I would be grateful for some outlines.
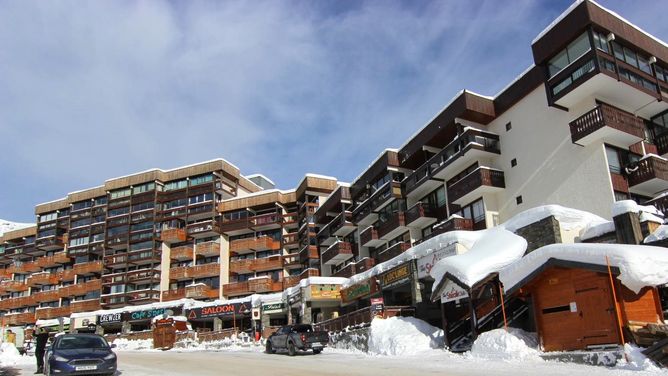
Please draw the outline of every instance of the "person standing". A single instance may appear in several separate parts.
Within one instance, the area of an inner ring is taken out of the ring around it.
[[[6,342],[9,343],[13,344],[15,347],[16,343],[16,334],[10,329],[9,328],[6,332]]]
[[[43,374],[45,349],[49,338],[49,334],[47,328],[39,328],[35,337],[35,354],[37,366],[37,370],[34,374]]]

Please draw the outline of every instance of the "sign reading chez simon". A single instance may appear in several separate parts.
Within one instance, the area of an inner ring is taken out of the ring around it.
[[[386,289],[395,287],[400,286],[409,282],[412,276],[412,267],[413,263],[409,262],[397,267],[392,269],[389,271],[384,273],[379,276],[380,283],[381,289]]]

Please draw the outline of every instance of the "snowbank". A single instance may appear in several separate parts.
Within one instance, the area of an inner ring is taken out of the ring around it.
[[[5,342],[0,344],[0,366],[6,367],[31,364],[35,364],[35,360],[33,356],[22,356],[16,348],[14,344]]]
[[[626,357],[619,360],[615,368],[637,371],[641,371],[660,372],[661,370],[656,364],[642,353],[643,349],[628,343],[624,345],[624,352]]]
[[[593,222],[584,228],[582,232],[580,237],[580,241],[596,238],[605,234],[615,232],[614,222],[610,221],[606,221],[601,223]]]
[[[388,319],[382,319],[376,318],[372,321],[370,329],[369,346],[369,353],[380,355],[402,356],[409,355],[416,355],[434,349],[438,349],[444,347],[443,332],[441,329],[434,327],[423,321],[412,317],[393,317]]]
[[[651,234],[646,237],[643,242],[646,243],[650,243],[662,240],[668,238],[668,225],[661,225]]]
[[[447,273],[469,287],[483,279],[491,273],[496,272],[511,263],[521,258],[527,247],[527,240],[501,227],[496,227],[476,232],[480,237],[466,253],[449,257],[439,261],[432,269],[430,274],[435,279],[434,288],[437,288]]]
[[[466,249],[470,249],[473,245],[482,235],[480,231],[450,231],[436,236],[410,248],[405,252],[362,273],[357,274],[349,278],[342,286],[345,288],[371,278],[406,262],[414,259],[418,259],[440,250],[454,244],[458,244],[462,246]]]
[[[138,340],[130,340],[123,338],[118,338],[113,341],[114,346],[116,344],[116,350],[121,351],[129,351],[148,350],[153,349],[153,343],[152,339]]]
[[[504,329],[496,329],[480,334],[473,345],[470,354],[473,357],[488,359],[517,360],[522,361],[530,359],[539,360],[540,353],[537,349],[538,345],[535,334],[531,334],[515,328],[509,328],[509,332]]]
[[[551,259],[606,266],[606,257],[607,255],[611,266],[619,268],[620,273],[617,278],[627,287],[636,293],[646,286],[655,286],[668,283],[668,253],[665,248],[642,245],[608,244],[592,243],[577,243],[573,244],[553,244],[542,247],[525,256],[520,260],[506,267],[499,272],[499,277],[506,291],[513,288]]]
[[[651,205],[647,205],[645,206],[637,204],[634,200],[622,200],[614,202],[612,208],[612,213],[613,217],[629,212],[641,214],[644,213],[651,214],[663,218],[663,213],[655,207]]]
[[[515,232],[519,229],[553,215],[559,223],[561,228],[568,231],[573,230],[580,230],[593,224],[607,222],[603,218],[588,212],[556,205],[545,205],[529,209],[514,216],[499,226],[509,231]]]

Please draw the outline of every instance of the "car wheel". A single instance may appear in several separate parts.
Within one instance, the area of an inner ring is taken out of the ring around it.
[[[268,340],[266,343],[265,349],[267,354],[275,354],[276,351],[273,348],[271,341]]]
[[[320,349],[314,349],[313,352],[314,355],[320,354],[322,350]]]
[[[295,356],[296,354],[296,349],[294,343],[290,342],[288,344],[288,352],[289,356]]]

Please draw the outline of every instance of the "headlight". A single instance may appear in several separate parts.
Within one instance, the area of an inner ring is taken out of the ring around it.
[[[110,360],[116,358],[116,355],[113,353],[111,353],[103,358],[106,360]]]
[[[56,355],[54,355],[53,358],[56,361],[63,362],[67,362],[68,360],[69,359]]]

